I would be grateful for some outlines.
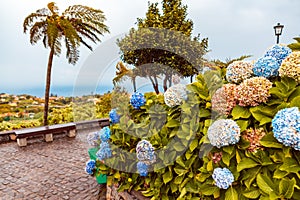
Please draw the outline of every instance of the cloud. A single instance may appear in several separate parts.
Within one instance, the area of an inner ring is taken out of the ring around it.
[[[293,42],[292,38],[300,35],[300,28],[299,24],[300,14],[299,9],[300,5],[300,1],[296,0],[210,0],[183,0],[183,4],[188,6],[188,18],[192,19],[194,23],[194,35],[201,33],[201,37],[209,37],[209,48],[213,51],[207,56],[213,59],[218,59],[235,58],[247,54],[253,55],[252,59],[256,59],[260,57],[266,49],[275,43],[275,37],[273,27],[278,21],[285,26],[280,41],[284,43],[289,43]],[[16,0],[1,1],[0,22],[2,26],[0,34],[0,42],[1,46],[0,53],[1,57],[0,62],[0,91],[7,87],[23,87],[35,85],[44,85],[46,68],[49,50],[45,49],[41,44],[33,46],[29,43],[29,34],[23,34],[23,30],[22,26],[24,18],[31,13],[46,6],[49,0],[28,0],[24,1]],[[77,0],[57,1],[57,4],[61,10],[66,9],[69,5],[82,4],[103,10],[107,19],[106,23],[110,28],[111,33],[102,37],[102,43],[94,45],[95,52],[91,52],[82,46],[80,49],[80,58],[78,63],[74,66],[68,64],[65,58],[65,51],[59,58],[55,57],[53,66],[52,85],[73,85],[81,74],[85,74],[84,83],[89,84],[92,80],[97,83],[101,82],[110,84],[115,72],[115,67],[112,63],[110,67],[101,65],[100,60],[104,61],[109,55],[104,54],[96,59],[97,49],[115,36],[128,32],[131,27],[136,27],[135,23],[138,17],[144,17],[148,6],[147,0],[97,0],[91,1]],[[94,72],[98,73],[98,80],[92,71],[83,73],[82,68],[89,63],[90,58],[93,60]],[[106,60],[107,63],[113,62],[120,56],[114,53],[114,58],[110,60]],[[96,71],[105,67],[105,74],[100,76],[98,72]],[[162,2],[159,0],[152,0],[149,2]],[[98,62],[99,66],[94,64]]]

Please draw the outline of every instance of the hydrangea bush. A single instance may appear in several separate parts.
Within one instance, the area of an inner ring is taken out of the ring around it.
[[[209,127],[207,134],[209,140],[212,145],[218,147],[218,148],[232,144],[237,144],[240,138],[240,128],[236,122],[230,119],[220,119],[216,121]]]
[[[217,89],[215,93],[213,94],[211,102],[212,104],[212,110],[217,112],[219,114],[228,116],[233,108],[237,103],[236,94],[236,87],[237,85],[228,83],[230,84],[224,84],[221,88]]]
[[[286,45],[280,44],[276,44],[271,47],[271,48],[267,50],[264,56],[270,56],[276,59],[277,62],[279,66],[280,66],[282,62],[285,58],[291,54],[291,52],[292,52],[290,48],[289,49]]]
[[[146,197],[153,199],[168,199],[172,200],[195,199],[245,200],[250,199],[300,199],[300,168],[299,131],[300,85],[298,81],[299,75],[287,76],[287,60],[291,59],[295,63],[300,62],[293,52],[283,60],[279,69],[279,74],[267,79],[266,76],[250,77],[237,84],[236,93],[232,93],[231,99],[236,99],[236,105],[231,104],[230,112],[225,115],[214,115],[215,107],[213,101],[218,102],[217,97],[212,97],[222,87],[222,83],[228,84],[224,68],[217,68],[197,76],[195,82],[186,86],[187,98],[180,104],[176,106],[170,106],[166,104],[164,94],[146,93],[138,96],[144,97],[146,101],[141,101],[136,98],[124,107],[118,108],[118,112],[121,116],[118,123],[110,125],[109,153],[112,157],[100,156],[97,160],[93,175],[102,174],[108,175],[107,184],[117,186],[118,190],[139,191]],[[275,52],[266,55],[276,57]],[[127,171],[121,169],[125,166],[129,167]],[[138,102],[143,102],[143,106]]]
[[[239,105],[242,106],[256,106],[262,103],[265,103],[271,95],[270,94],[270,89],[272,86],[272,82],[267,79],[263,77],[255,77],[248,79],[244,80],[241,84],[237,86],[236,91],[236,97]]]
[[[280,66],[275,58],[271,56],[264,56],[266,57],[259,58],[255,63],[253,68],[253,72],[255,76],[263,77],[268,78],[276,76],[278,76],[278,70]]]
[[[279,75],[282,77],[286,76],[295,79],[299,84],[300,80],[300,51],[294,51],[296,52],[292,52],[285,60],[284,59],[279,69]]]
[[[227,68],[226,73],[226,79],[228,82],[235,83],[239,83],[246,79],[251,78],[249,77],[253,76],[253,65],[251,62],[239,61],[234,61],[234,62],[230,64]]]
[[[132,106],[136,109],[138,109],[145,104],[146,101],[144,95],[142,93],[138,92],[134,93],[131,97],[130,102]]]
[[[186,90],[186,86],[182,84],[176,84],[167,89],[167,90],[164,95],[165,104],[169,106],[169,107],[173,107],[179,105],[181,105],[183,101],[187,98]]]
[[[213,179],[214,179],[215,183],[216,186],[222,189],[228,189],[230,186],[234,181],[234,177],[230,170],[226,168],[215,168],[212,175]]]
[[[300,113],[298,107],[294,107],[290,108],[286,108],[279,111],[276,114],[272,121],[272,125],[274,134],[274,136],[279,142],[285,144],[283,145],[289,146],[297,150],[300,150]]]

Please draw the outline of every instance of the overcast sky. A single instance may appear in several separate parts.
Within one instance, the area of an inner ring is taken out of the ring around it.
[[[207,56],[208,58],[225,60],[227,58],[235,58],[245,54],[249,55],[253,55],[252,60],[259,58],[264,52],[268,48],[274,44],[276,40],[274,33],[273,26],[279,22],[284,25],[283,33],[279,42],[288,44],[294,41],[292,38],[300,35],[300,27],[299,23],[300,17],[300,0],[183,0],[183,4],[188,5],[188,18],[192,19],[194,23],[194,28],[193,35],[200,33],[202,37],[208,37],[209,41],[209,48],[211,51]],[[0,20],[1,24],[0,41],[1,46],[0,53],[1,57],[0,62],[0,93],[4,91],[13,92],[13,89],[31,88],[44,85],[49,50],[44,48],[41,44],[32,46],[29,41],[29,35],[23,33],[23,21],[26,16],[35,11],[46,6],[49,0],[1,0],[0,7]],[[136,17],[144,17],[148,6],[147,0],[60,0],[56,2],[61,11],[65,9],[70,5],[78,4],[85,5],[100,9],[103,11],[107,19],[106,23],[110,29],[110,34],[106,34],[102,39],[103,43],[94,46],[95,52],[104,44],[114,44],[111,40],[122,34],[127,33],[131,27],[135,27]],[[71,86],[75,84],[84,67],[94,54],[84,47],[80,47],[80,60],[75,66],[67,64],[64,51],[60,57],[55,57],[53,67],[52,86]],[[112,77],[108,76],[104,76],[101,81],[110,84]],[[110,56],[111,62],[112,63],[119,59],[117,55]],[[107,66],[103,66],[108,72],[114,70],[114,66],[108,71]],[[161,2],[152,0],[149,2]]]

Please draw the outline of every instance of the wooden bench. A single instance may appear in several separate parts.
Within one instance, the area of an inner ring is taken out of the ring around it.
[[[87,129],[98,128],[102,128],[106,126],[109,126],[110,124],[110,122],[108,118],[103,118],[101,119],[97,119],[85,121],[82,121],[76,122],[76,126],[77,130],[80,129]]]
[[[68,123],[64,124],[59,124],[55,125],[38,127],[34,128],[30,128],[15,130],[16,137],[17,141],[17,144],[20,146],[26,146],[27,144],[27,138],[33,136],[44,135],[45,139],[46,142],[50,142],[53,141],[53,134],[58,133],[66,132],[69,137],[75,137],[76,135],[76,127],[75,123]]]
[[[6,131],[0,132],[0,143],[8,142],[12,140],[15,140],[15,131],[13,130],[9,131]]]

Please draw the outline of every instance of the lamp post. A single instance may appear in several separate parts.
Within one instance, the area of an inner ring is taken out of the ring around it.
[[[275,35],[277,36],[277,45],[279,42],[279,37],[282,33],[282,32],[284,25],[282,25],[279,23],[277,23],[277,25],[273,27],[275,31]]]

